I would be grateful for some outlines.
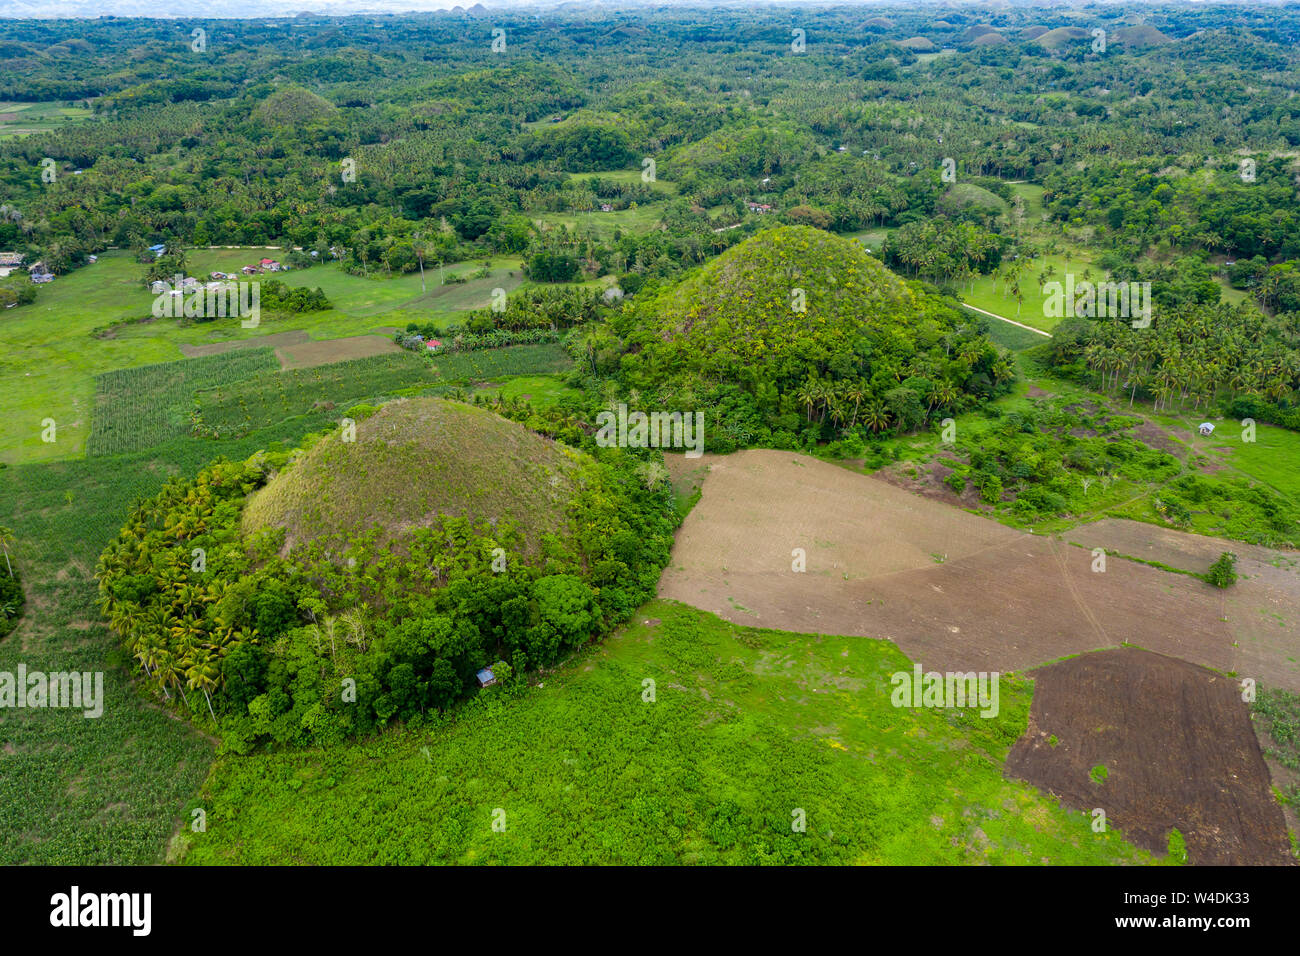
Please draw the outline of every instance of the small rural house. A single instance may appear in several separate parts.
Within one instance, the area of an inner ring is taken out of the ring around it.
[[[1198,431],[1201,436],[1210,436],[1214,430],[1214,425],[1209,422],[1203,422],[1198,427]]]
[[[602,292],[602,298],[606,303],[610,303],[624,299],[624,293],[622,289],[616,286],[611,286]]]
[[[600,207],[602,212],[613,212],[613,206],[608,203],[602,203]]]
[[[426,348],[430,351],[437,351],[441,348],[442,344],[439,340],[433,339],[429,339],[426,343]]]
[[[267,258],[265,258],[260,261],[259,265],[264,271],[277,272],[282,270],[282,267],[280,263],[274,260]]]
[[[165,251],[165,244],[157,244],[149,247],[149,252],[155,255],[155,256],[161,254]]]
[[[257,274],[261,271],[257,266],[248,265],[241,268],[241,273],[248,275],[253,275]]]
[[[772,205],[763,203],[749,202],[747,205],[750,211],[755,212],[760,214],[764,214],[772,211]]]
[[[484,668],[479,670],[476,674],[477,683],[480,688],[488,687],[496,684],[497,680],[491,668]]]
[[[168,290],[168,284],[163,280],[154,280],[150,286],[151,294],[158,295]]]

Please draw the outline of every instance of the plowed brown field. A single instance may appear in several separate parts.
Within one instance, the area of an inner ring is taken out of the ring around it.
[[[1093,552],[1050,537],[1027,534],[815,459],[786,452],[751,450],[724,457],[705,458],[710,468],[701,499],[680,528],[671,564],[662,577],[659,593],[739,623],[789,630],[889,639],[916,661],[939,670],[1018,670],[1084,651],[1131,644],[1224,671],[1249,669],[1258,680],[1300,690],[1300,674],[1282,652],[1244,654],[1227,622],[1225,593],[1196,579],[1114,557],[1107,558],[1105,572],[1093,571]],[[794,549],[806,552],[806,572],[792,571]]]
[[[1038,669],[1027,733],[1011,748],[1006,771],[1060,797],[1066,805],[1089,813],[1097,808],[1136,845],[1163,854],[1173,827],[1185,837],[1189,863],[1205,865],[1293,865],[1281,808],[1270,791],[1268,772],[1236,681],[1171,658],[1134,649],[1117,649],[1083,656]]]

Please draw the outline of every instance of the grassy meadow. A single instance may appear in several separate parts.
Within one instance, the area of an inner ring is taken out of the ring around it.
[[[1025,729],[1032,686],[1026,681],[1003,681],[1000,716],[985,720],[968,712],[893,708],[888,676],[911,665],[889,642],[745,629],[677,603],[654,601],[639,610],[631,627],[519,689],[493,688],[437,730],[395,730],[347,748],[219,758],[195,805],[207,811],[207,832],[180,834],[173,852],[186,863],[508,864],[1027,863],[1091,864],[1148,862],[1116,833],[1093,834],[1085,815],[1064,810],[1052,798],[1001,774],[1007,748]]]

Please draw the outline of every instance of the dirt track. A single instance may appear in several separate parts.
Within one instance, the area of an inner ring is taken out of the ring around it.
[[[679,531],[672,561],[661,580],[660,595],[705,609],[737,623],[800,631],[891,639],[914,660],[935,669],[1019,670],[1075,653],[1129,643],[1226,671],[1239,663],[1224,616],[1224,594],[1198,580],[1111,557],[1103,573],[1094,572],[1092,552],[1043,536],[1030,535],[823,462],[786,452],[752,450],[721,458],[706,458],[711,469],[700,500]],[[1259,678],[1300,689],[1300,674],[1259,667]],[[807,553],[807,572],[793,572],[791,551],[799,547]]]
[[[1006,772],[1060,796],[1067,805],[1088,813],[1097,808],[1136,845],[1164,854],[1172,826],[1184,834],[1190,863],[1205,865],[1289,865],[1295,862],[1290,853],[1282,811],[1270,792],[1268,772],[1236,681],[1177,660],[1129,648],[1085,655],[1036,670],[1034,695],[1027,733],[1011,748]],[[1090,774],[1097,767],[1105,767],[1105,780],[1095,780]]]

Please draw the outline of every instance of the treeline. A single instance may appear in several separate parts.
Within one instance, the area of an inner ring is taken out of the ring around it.
[[[1087,42],[1054,49],[1019,41],[982,49],[971,43],[966,15],[954,11],[949,29],[902,9],[890,13],[895,28],[866,27],[852,11],[807,11],[808,53],[789,71],[789,25],[777,13],[716,11],[654,17],[633,10],[594,24],[560,12],[544,20],[505,18],[509,52],[494,54],[486,24],[463,15],[369,18],[297,20],[272,33],[251,22],[221,21],[198,56],[172,25],[143,21],[0,23],[0,54],[24,76],[20,100],[45,83],[64,83],[72,60],[99,98],[96,120],[0,143],[0,183],[22,219],[0,224],[7,247],[72,267],[107,245],[131,247],[171,238],[191,244],[277,245],[340,251],[347,266],[365,274],[411,272],[431,263],[520,255],[539,281],[559,282],[608,273],[653,279],[673,276],[727,247],[755,219],[747,203],[764,202],[782,219],[845,232],[943,217],[1000,234],[993,206],[954,201],[935,173],[950,160],[960,183],[995,190],[989,176],[1045,181],[1049,210],[1062,221],[1104,225],[1130,246],[1170,232],[1174,244],[1295,260],[1294,188],[1288,194],[1284,161],[1261,158],[1300,143],[1300,111],[1284,78],[1297,56],[1280,38],[1297,27],[1292,12],[1250,32],[1226,14],[1156,14],[1175,43],[1089,55]],[[653,203],[656,211],[635,240],[598,226],[541,229],[539,217],[597,209],[604,202],[621,212]],[[1247,146],[1260,158],[1255,191],[1233,187],[1227,169],[1207,187],[1190,171],[1210,157],[1223,164]],[[915,32],[956,44],[961,52],[926,64],[896,43]],[[646,158],[658,164],[658,179],[572,178],[572,173],[641,169]],[[997,22],[1004,31],[1028,24],[1029,12],[1004,11]],[[1191,36],[1207,24],[1244,33],[1231,45],[1216,31]],[[40,162],[55,159],[58,179],[42,181]],[[1185,177],[1160,174],[1188,159]],[[1170,61],[1179,63],[1181,80],[1168,83]]]

